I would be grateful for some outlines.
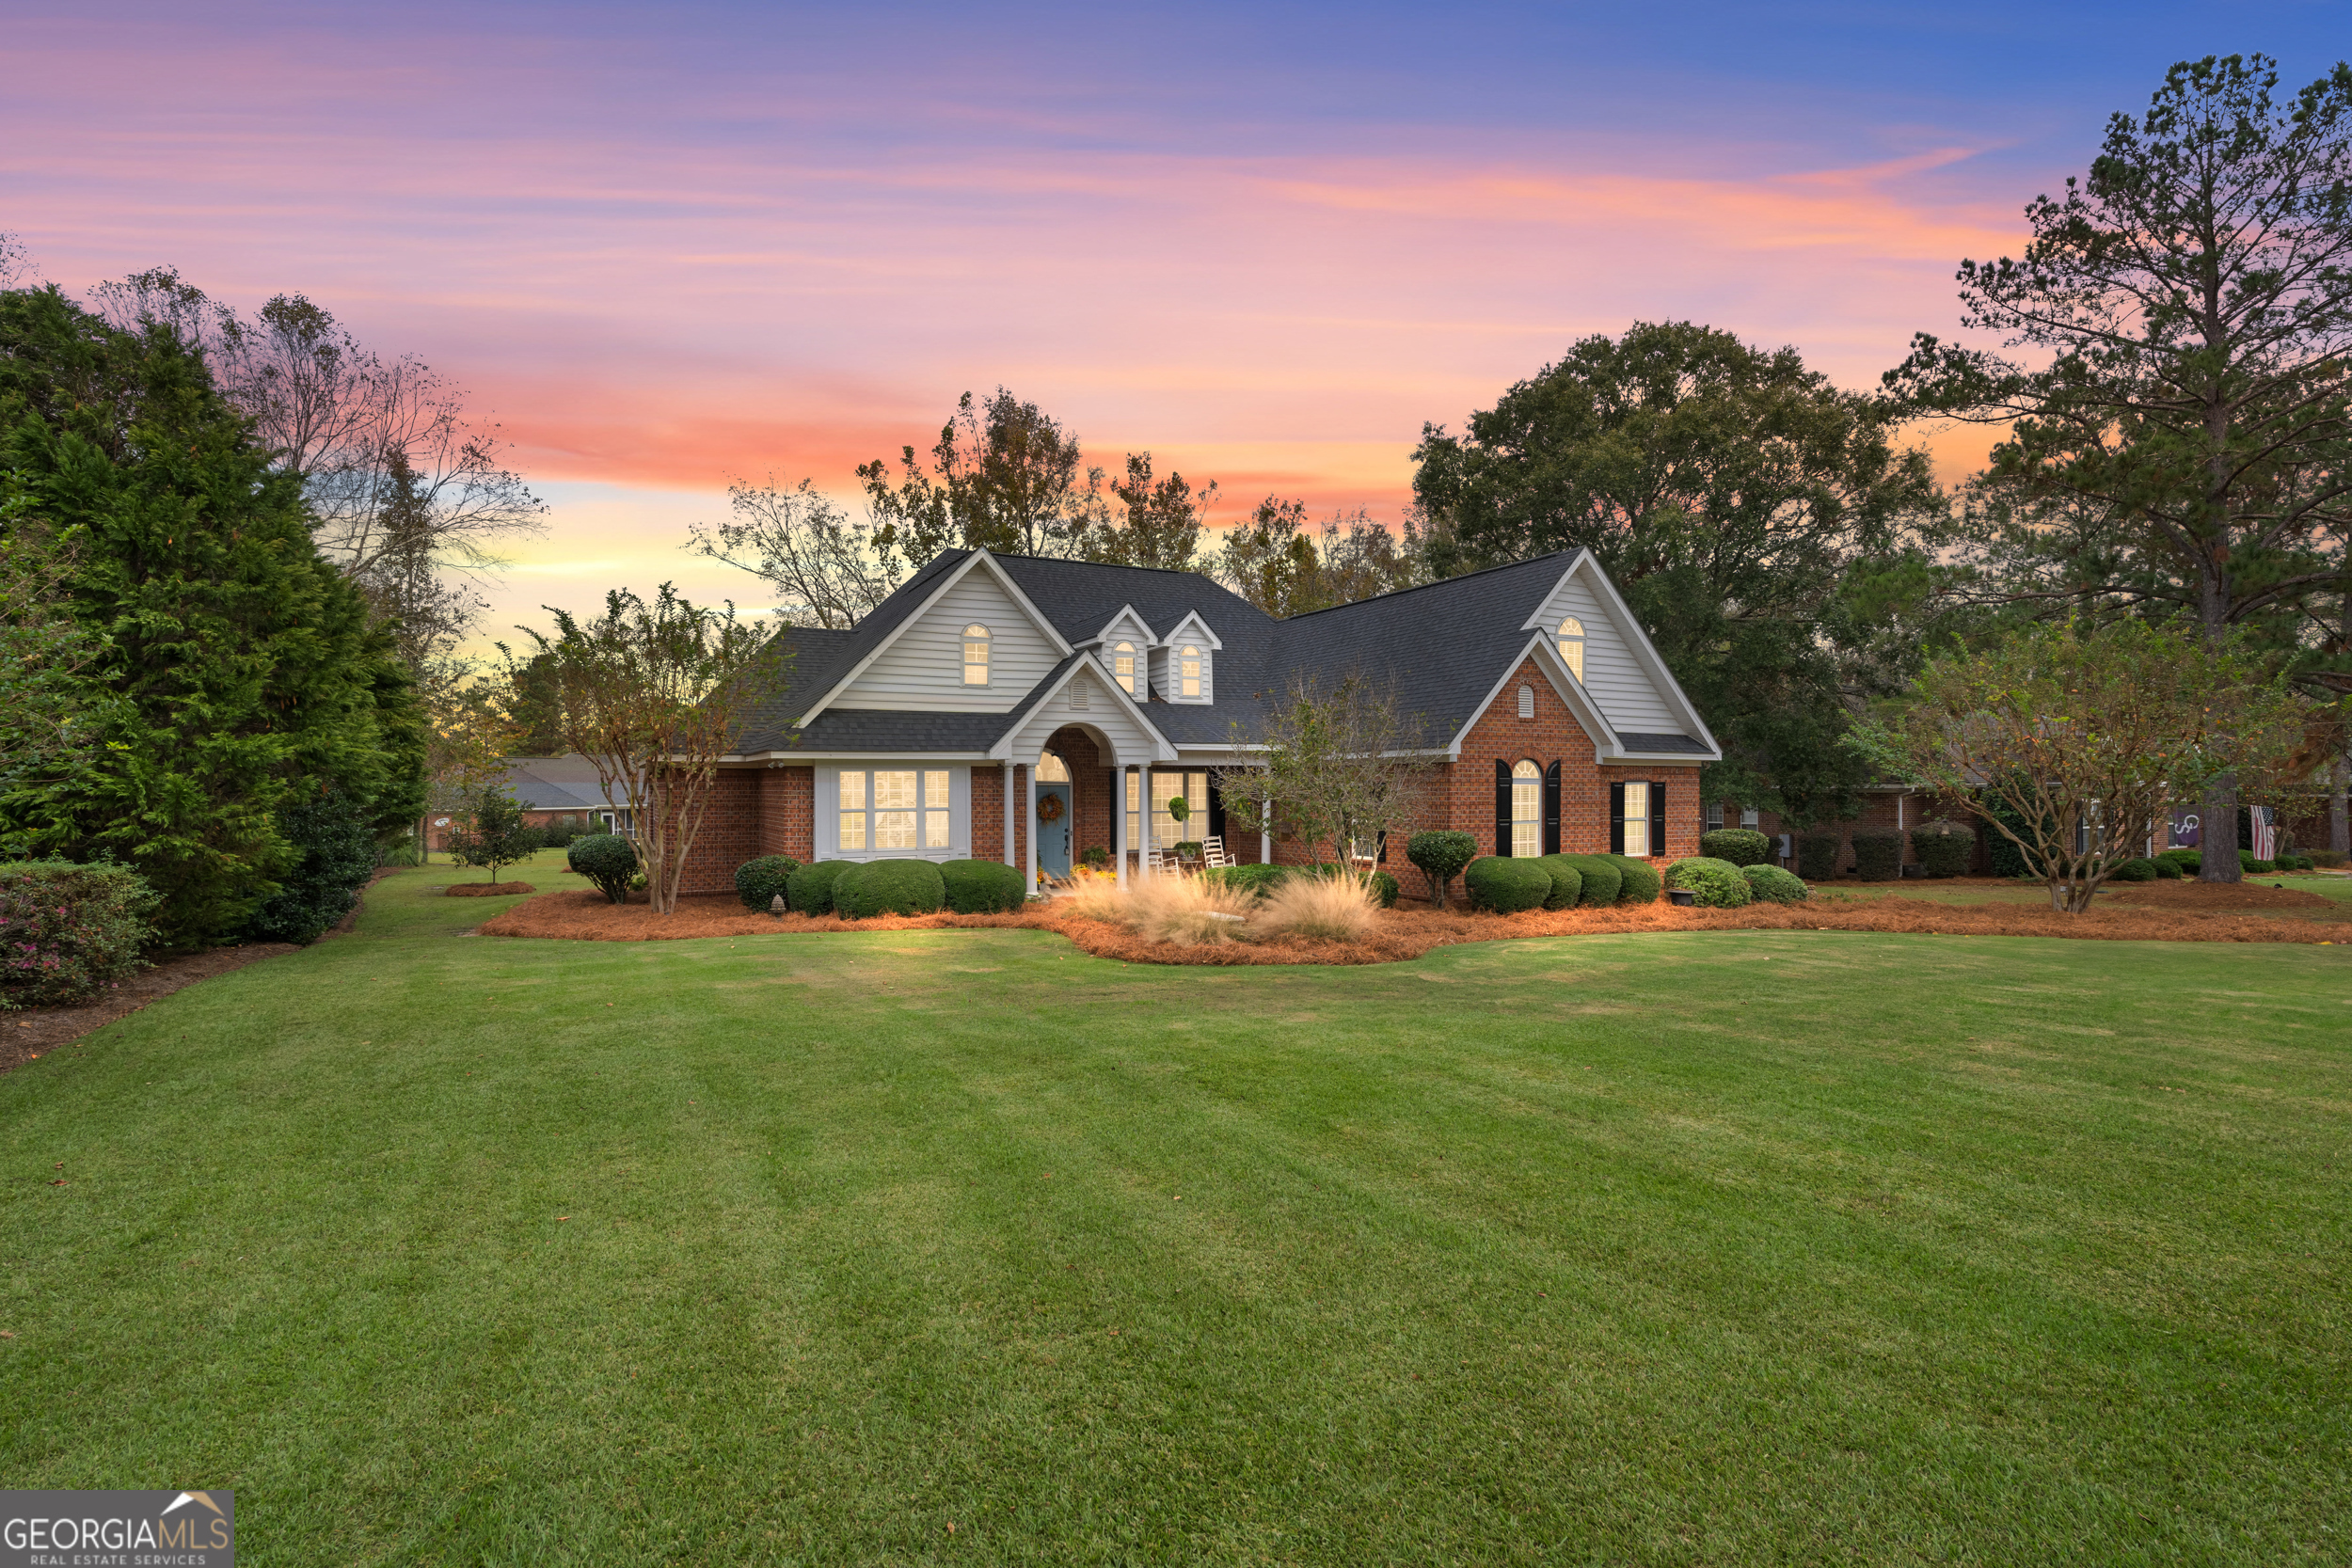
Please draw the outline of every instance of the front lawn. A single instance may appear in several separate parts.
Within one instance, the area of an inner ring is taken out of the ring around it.
[[[640,943],[538,943],[462,934],[510,901],[439,897],[439,864],[380,883],[356,934],[199,986],[0,1080],[7,1143],[0,1338],[0,1470],[11,1486],[233,1486],[252,1562],[2341,1562],[2352,1549],[2352,1291],[2347,1291],[2352,961],[2343,949],[1748,931],[1479,942],[1375,968],[1168,969],[1097,961],[1045,932],[910,931]]]

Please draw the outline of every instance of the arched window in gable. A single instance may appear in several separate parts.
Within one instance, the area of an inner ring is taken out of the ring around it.
[[[1562,620],[1556,634],[1556,646],[1560,657],[1580,682],[1584,678],[1585,630],[1582,622],[1573,615]]]
[[[1123,641],[1113,646],[1111,666],[1113,676],[1118,685],[1133,698],[1139,698],[1141,694],[1137,683],[1136,655],[1135,643]]]
[[[1520,760],[1512,769],[1511,791],[1511,856],[1516,857],[1538,858],[1543,852],[1542,842],[1543,770],[1534,760]]]
[[[989,684],[991,636],[988,626],[973,623],[963,629],[962,643],[962,681],[965,686],[985,686]]]

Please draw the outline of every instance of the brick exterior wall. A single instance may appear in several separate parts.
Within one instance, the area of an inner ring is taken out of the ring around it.
[[[760,853],[761,819],[760,769],[731,768],[719,771],[688,859],[680,891],[683,895],[734,892],[734,871]]]
[[[972,820],[969,825],[971,850],[974,859],[1003,861],[1005,830],[1003,818],[1004,771],[999,765],[981,765],[970,767]]]
[[[804,864],[813,860],[814,773],[813,765],[761,768],[756,774],[757,812],[757,855],[786,855]]]

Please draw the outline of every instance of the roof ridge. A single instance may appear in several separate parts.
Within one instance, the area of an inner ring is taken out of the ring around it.
[[[1577,546],[1554,551],[1519,561],[1501,563],[1497,565],[1387,592],[1340,605],[1335,605],[1284,618],[1279,624],[1287,625],[1337,610],[1351,609],[1412,593],[1470,580],[1478,577],[1517,569],[1565,555],[1578,555],[1584,547]]]

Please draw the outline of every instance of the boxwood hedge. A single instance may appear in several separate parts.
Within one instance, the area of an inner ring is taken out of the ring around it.
[[[1581,878],[1581,887],[1576,906],[1585,908],[1607,907],[1615,904],[1623,886],[1624,877],[1622,866],[1613,858],[1599,855],[1562,855],[1562,859],[1577,870]]]
[[[1535,863],[1542,865],[1553,880],[1552,892],[1541,907],[1552,911],[1573,908],[1578,904],[1582,891],[1582,874],[1568,855],[1555,854],[1540,858]]]
[[[614,904],[623,904],[639,870],[637,851],[631,840],[620,834],[602,833],[583,836],[573,841],[566,852],[568,869],[584,877]]]
[[[1836,833],[1813,833],[1800,836],[1796,842],[1798,876],[1809,883],[1835,879],[1837,874],[1841,839]]]
[[[1609,856],[1609,860],[1619,867],[1621,881],[1616,902],[1621,905],[1644,905],[1655,902],[1661,894],[1662,884],[1659,868],[1649,861],[1623,856]]]
[[[938,911],[946,902],[946,885],[940,867],[928,860],[888,859],[854,864],[834,878],[830,890],[835,912],[848,919],[869,918],[884,914],[914,915]]]
[[[1702,856],[1680,859],[1666,866],[1663,879],[1665,887],[1691,891],[1695,905],[1713,908],[1741,908],[1751,902],[1753,892],[1740,866],[1717,858]]]
[[[1805,901],[1810,893],[1804,882],[1789,872],[1772,865],[1751,865],[1741,870],[1755,898],[1780,904],[1792,904]]]
[[[1486,855],[1470,863],[1462,875],[1473,907],[1502,915],[1542,907],[1553,890],[1552,877],[1537,860]]]
[[[1703,832],[1700,839],[1700,857],[1717,859],[1736,866],[1766,863],[1771,853],[1771,841],[1761,831],[1726,828]]]
[[[801,867],[797,860],[787,856],[776,855],[758,858],[745,863],[736,870],[734,881],[739,897],[746,909],[755,911],[769,911],[777,896],[784,896],[789,909],[788,878]]]
[[[1897,879],[1900,874],[1902,836],[1891,831],[1872,832],[1855,831],[1851,836],[1857,876],[1862,879],[1874,881]]]
[[[814,916],[833,912],[834,909],[833,890],[836,879],[855,863],[842,861],[814,863],[802,866],[787,879],[787,905],[794,911]]]
[[[1009,912],[1020,910],[1026,901],[1026,882],[1022,871],[1000,862],[970,859],[945,862],[939,865],[946,908],[958,913]]]
[[[1976,842],[1974,832],[1964,824],[1940,819],[1913,830],[1910,836],[1914,850],[1928,878],[1946,878],[1964,875],[1970,868]]]

